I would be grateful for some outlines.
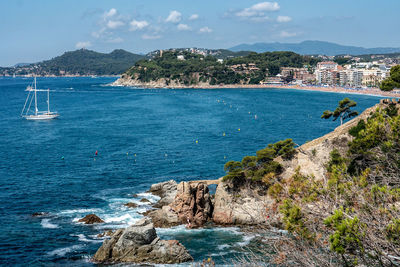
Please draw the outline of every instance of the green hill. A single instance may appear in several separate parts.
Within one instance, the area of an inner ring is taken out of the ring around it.
[[[50,60],[39,63],[39,69],[48,72],[55,73],[63,71],[73,74],[90,75],[112,75],[121,74],[137,61],[143,57],[143,56],[135,54],[119,49],[107,54],[84,49],[68,52],[67,52],[60,56],[54,58]]]
[[[57,76],[70,75],[117,75],[121,74],[129,68],[136,62],[145,56],[131,53],[121,49],[115,50],[110,53],[101,53],[85,49],[81,49],[79,50],[66,52],[62,55],[49,60],[23,66],[19,66],[15,68],[6,68],[0,69],[1,72],[6,72],[10,75],[14,74],[19,75],[31,74],[33,73],[37,75],[53,75]]]
[[[215,56],[205,56],[184,51],[167,51],[160,56],[149,59],[143,59],[139,61],[125,73],[124,77],[129,77],[139,83],[144,83],[165,81],[166,85],[176,84],[185,85],[196,85],[200,83],[204,83],[212,85],[219,84],[257,84],[269,75],[275,75],[279,73],[281,67],[302,67],[305,65],[315,65],[319,60],[311,57],[302,56],[292,52],[287,52],[247,53],[243,56],[238,56],[221,61]]]

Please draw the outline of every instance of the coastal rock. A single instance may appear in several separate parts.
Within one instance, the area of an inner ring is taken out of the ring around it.
[[[169,205],[171,208],[177,215],[181,223],[187,223],[191,225],[189,226],[196,227],[201,226],[209,220],[212,216],[213,206],[211,200],[211,198],[207,184],[200,182],[199,183],[181,182],[177,188],[177,193],[175,198],[173,202]]]
[[[130,202],[123,204],[123,205],[129,208],[135,208],[139,206],[137,204],[132,202]]]
[[[116,263],[120,262],[139,263],[145,262],[163,264],[171,264],[192,261],[193,259],[184,246],[175,240],[160,240],[156,233],[154,226],[149,219],[145,218],[141,220],[125,229],[120,229],[113,234],[109,240],[105,240],[94,256],[92,261],[100,263]]]
[[[291,160],[284,160],[281,158],[274,159],[283,166],[284,172],[280,175],[282,179],[288,179],[295,173],[297,168],[300,166],[300,172],[305,175],[314,176],[316,180],[327,181],[326,172],[326,165],[330,158],[330,154],[333,149],[337,149],[344,156],[348,150],[348,142],[354,138],[349,134],[349,130],[353,127],[356,126],[361,119],[366,120],[370,113],[376,110],[376,108],[383,105],[382,103],[365,110],[362,114],[338,127],[333,131],[323,136],[306,143],[296,149],[298,151]]]
[[[91,224],[100,223],[104,223],[104,221],[96,215],[94,214],[89,214],[87,215],[83,218],[81,218],[81,219],[77,221],[79,222],[83,222],[85,224]]]
[[[170,181],[163,182],[161,183],[153,184],[150,189],[149,192],[155,195],[160,197],[160,200],[153,207],[160,208],[171,203],[172,203],[175,198],[177,190],[177,184],[174,180],[170,180]]]
[[[267,207],[271,206],[274,202],[266,193],[251,187],[251,184],[243,185],[238,187],[226,182],[221,182],[217,187],[215,196],[215,200],[213,216],[213,220],[215,223],[229,225],[235,224],[238,225],[254,225],[268,222],[269,218],[266,212]]]
[[[145,203],[151,203],[151,201],[145,198],[142,198],[140,201],[140,202]]]
[[[176,226],[181,224],[181,223],[176,212],[169,206],[163,206],[161,209],[153,210],[147,213],[146,216],[150,217],[155,227],[160,228],[166,228]]]
[[[49,215],[49,213],[45,212],[36,212],[32,214],[32,217],[41,217]]]
[[[101,238],[104,237],[108,236],[112,236],[114,232],[111,230],[106,230],[106,231],[97,235],[97,237]]]

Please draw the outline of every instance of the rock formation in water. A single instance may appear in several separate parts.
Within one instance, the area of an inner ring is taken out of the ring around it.
[[[193,259],[184,246],[175,240],[162,240],[157,236],[155,228],[149,219],[144,218],[125,229],[119,229],[112,235],[110,239],[105,240],[94,256],[93,261],[97,263],[147,263],[172,264],[192,261]]]
[[[100,223],[104,223],[104,221],[96,215],[94,214],[89,214],[87,215],[83,218],[79,219],[78,222],[83,222],[85,224],[91,224]]]
[[[177,214],[178,218],[181,223],[187,223],[191,227],[196,227],[204,225],[212,216],[213,206],[211,201],[211,197],[207,185],[203,183],[199,183],[181,182],[177,188],[177,193],[175,198],[173,202],[169,205],[173,211]]]
[[[177,184],[174,180],[170,180],[165,182],[154,184],[152,185],[149,191],[152,194],[160,197],[160,199],[154,206],[154,207],[159,208],[164,207],[162,206],[169,205],[173,201],[176,195],[177,189]]]

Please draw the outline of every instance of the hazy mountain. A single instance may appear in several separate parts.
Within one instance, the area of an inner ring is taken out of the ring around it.
[[[400,48],[391,48],[387,47],[377,48],[367,48],[352,46],[346,46],[328,42],[318,41],[304,41],[300,43],[278,43],[280,42],[271,43],[240,44],[229,49],[229,50],[234,51],[252,51],[256,52],[279,51],[291,51],[299,54],[308,55],[320,54],[325,55],[331,56],[347,54],[352,55],[375,54],[383,54],[400,52]]]

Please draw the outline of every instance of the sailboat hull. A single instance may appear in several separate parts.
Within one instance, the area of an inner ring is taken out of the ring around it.
[[[23,117],[26,119],[29,120],[47,120],[54,119],[60,116],[58,115],[60,114],[54,113],[50,113],[48,114],[29,115]]]

